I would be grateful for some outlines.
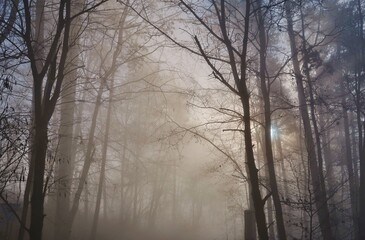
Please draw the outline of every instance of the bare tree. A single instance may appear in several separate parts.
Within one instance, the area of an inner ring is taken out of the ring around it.
[[[75,18],[70,27],[70,42],[69,53],[67,57],[67,61],[65,67],[65,76],[62,84],[61,95],[60,126],[56,160],[56,186],[57,184],[56,201],[55,228],[54,238],[59,240],[66,239],[67,231],[64,227],[67,226],[68,219],[67,212],[69,211],[70,203],[71,186],[72,182],[74,161],[73,136],[75,119],[74,119],[76,91],[77,80],[79,75],[78,70],[80,67],[80,61],[78,55],[81,53],[79,40],[81,36],[83,26],[80,17]],[[78,13],[82,10],[83,1],[76,1],[72,3],[71,15],[74,15]]]
[[[128,8],[124,8],[121,18],[119,22],[118,27],[119,28],[116,32],[116,37],[117,39],[116,44],[116,48],[113,53],[111,65],[109,70],[107,71],[106,78],[110,78],[110,83],[108,87],[109,89],[109,99],[107,111],[106,124],[105,128],[104,139],[102,149],[102,160],[100,173],[99,184],[97,194],[95,210],[91,232],[91,239],[95,239],[97,231],[99,216],[102,190],[106,188],[105,183],[105,170],[107,158],[107,152],[109,140],[109,136],[111,116],[112,107],[114,96],[113,97],[114,91],[114,75],[118,68],[118,64],[117,59],[121,53],[124,40],[125,42],[124,35],[124,30],[127,14],[128,16]],[[105,201],[103,205],[106,205]]]
[[[71,21],[77,15],[71,16],[71,2],[66,0],[60,2],[56,11],[51,13],[55,15],[54,22],[50,23],[55,28],[55,33],[45,40],[43,37],[44,13],[46,6],[44,1],[38,1],[35,3],[27,1],[23,1],[21,11],[18,12],[20,18],[21,16],[23,29],[20,29],[19,39],[25,46],[26,51],[25,55],[28,59],[32,75],[33,105],[34,112],[33,119],[31,154],[30,164],[34,166],[30,168],[29,176],[33,176],[33,181],[31,195],[31,219],[29,232],[31,239],[42,239],[42,233],[44,214],[44,209],[43,207],[46,188],[45,183],[45,176],[46,156],[48,145],[48,126],[55,109],[56,104],[60,95],[62,83],[65,75],[65,66],[70,44],[70,29]],[[94,5],[89,5],[77,14],[79,15],[90,10],[103,3],[99,2]],[[36,14],[32,13],[35,6]]]
[[[157,28],[160,32],[179,46],[189,50],[189,51],[202,57],[210,68],[215,79],[223,84],[240,99],[243,113],[242,119],[244,128],[243,132],[245,144],[245,150],[249,180],[251,187],[251,194],[255,212],[256,222],[260,239],[268,239],[268,235],[265,216],[264,207],[266,199],[261,196],[258,172],[255,161],[251,128],[250,91],[248,87],[248,75],[247,71],[248,65],[248,58],[249,32],[251,20],[252,8],[252,2],[247,0],[245,6],[234,6],[223,0],[219,2],[212,1],[212,10],[209,11],[216,22],[215,26],[205,20],[199,13],[199,9],[205,7],[182,1],[177,1],[183,10],[192,15],[196,20],[209,34],[213,42],[216,42],[225,53],[221,56],[213,56],[201,41],[198,35],[193,36],[194,42],[197,48],[197,50],[179,43],[161,29],[156,26],[146,17],[140,16]],[[235,29],[241,34],[237,35],[231,33],[235,25],[234,21],[241,17],[243,28]],[[240,41],[234,38],[238,36],[241,36]],[[221,70],[223,65],[225,70]],[[233,83],[229,81],[233,78]],[[235,14],[231,15],[232,10]],[[224,71],[228,69],[228,72]]]
[[[299,109],[303,123],[306,146],[308,154],[308,161],[311,174],[311,178],[315,202],[319,215],[319,219],[322,235],[324,239],[333,239],[331,228],[330,219],[327,201],[326,190],[323,177],[323,173],[319,162],[318,164],[315,148],[307,105],[304,87],[304,81],[301,72],[298,57],[298,50],[296,44],[295,35],[292,17],[293,15],[293,10],[292,3],[289,1],[285,3],[285,9],[288,27],[288,32],[292,56],[292,59],[294,74],[296,80],[299,103]]]
[[[274,158],[272,144],[272,138],[271,134],[272,130],[271,117],[270,90],[271,81],[266,75],[267,71],[266,62],[267,40],[265,19],[261,7],[261,1],[259,0],[257,3],[257,12],[259,35],[259,42],[260,66],[259,75],[261,83],[260,87],[262,94],[264,106],[264,142],[265,150],[264,150],[268,167],[269,179],[270,186],[276,213],[275,213],[278,235],[280,239],[286,239],[286,233],[284,224],[283,213],[277,183],[275,170],[274,163]]]

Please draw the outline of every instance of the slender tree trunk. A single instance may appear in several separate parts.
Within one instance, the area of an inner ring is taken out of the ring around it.
[[[318,169],[320,186],[319,191],[322,196],[323,200],[323,204],[322,206],[324,214],[325,219],[321,219],[321,212],[320,215],[320,222],[323,221],[326,226],[327,230],[331,230],[332,231],[330,222],[331,218],[329,211],[327,200],[327,190],[325,182],[323,162],[322,147],[319,128],[318,127],[317,118],[315,114],[315,108],[313,88],[313,83],[310,75],[308,54],[306,44],[304,39],[302,47],[304,56],[303,63],[304,67],[304,71],[308,84],[308,90],[310,102],[309,106],[310,110],[311,120],[314,131],[315,140],[315,144],[317,151]],[[304,30],[303,32],[302,38],[305,39]],[[330,165],[328,165],[328,169],[331,171]],[[329,176],[333,173],[329,172],[328,175]],[[303,14],[302,16],[302,22],[303,20]],[[328,220],[327,217],[327,212],[328,214]],[[303,26],[304,28],[304,23]]]
[[[355,185],[357,190],[356,191],[359,189],[359,168],[358,161],[359,157],[357,153],[358,153],[357,149],[356,138],[356,126],[353,114],[353,112],[350,112],[349,115],[349,126],[351,130],[351,134],[350,135],[351,137],[350,146],[352,146],[351,149],[353,161],[354,173],[354,177]],[[359,200],[358,198],[357,201]]]
[[[68,229],[66,227],[69,220],[70,197],[73,174],[74,159],[73,156],[74,151],[73,139],[75,103],[78,62],[78,56],[79,52],[78,47],[78,41],[77,37],[80,30],[78,18],[71,25],[70,40],[72,45],[70,47],[65,71],[66,73],[63,83],[61,94],[61,105],[58,149],[56,157],[56,181],[58,181],[56,187],[56,207],[54,240],[63,240],[66,238]],[[78,13],[81,9],[80,0],[77,0],[72,6],[72,13]]]
[[[30,201],[30,194],[32,191],[33,182],[34,168],[34,162],[30,161],[29,163],[29,167],[27,179],[25,188],[24,193],[23,202],[23,206],[21,216],[21,222],[25,225],[23,226],[20,225],[18,236],[18,240],[24,240],[25,228],[23,228],[27,226],[27,220],[29,207]],[[31,156],[33,154],[29,154],[30,156],[30,160],[32,159]],[[34,142],[33,137],[31,141]]]
[[[359,214],[358,212],[359,220],[359,239],[365,239],[365,227],[364,229],[365,223],[365,205],[364,207],[365,200],[365,157],[364,146],[361,144],[359,144],[359,148],[360,168],[360,175],[359,196]],[[358,117],[358,130],[359,139],[361,139],[363,135],[362,129],[363,129],[362,122],[360,117]],[[362,113],[358,112],[356,112],[358,116]],[[358,142],[362,142],[364,140],[360,141]]]
[[[85,200],[84,203],[85,220],[85,223],[89,223],[89,218],[90,208],[89,204],[90,205],[89,193],[90,189],[89,191],[89,185],[87,184],[85,184],[84,195]],[[88,177],[86,180],[87,183],[88,179]]]
[[[133,226],[138,227],[138,188],[139,182],[138,178],[139,170],[139,164],[137,158],[134,164],[134,168],[133,189],[133,196],[132,218],[132,222]],[[138,153],[136,157],[139,158],[139,154]]]
[[[107,112],[106,123],[104,138],[102,150],[102,158],[100,174],[98,189],[97,194],[96,203],[93,221],[90,237],[91,240],[96,239],[96,235],[98,226],[100,207],[101,200],[103,187],[105,188],[105,170],[107,158],[107,154],[109,139],[110,126],[111,116],[114,89],[114,76],[112,76],[111,81],[109,96],[109,100]],[[106,206],[106,202],[104,202],[104,206]]]
[[[360,163],[360,170],[359,193],[359,211],[358,215],[359,219],[358,225],[359,233],[359,238],[357,239],[365,239],[365,230],[363,226],[365,225],[365,207],[363,203],[365,202],[365,158],[363,132],[364,127],[363,124],[364,123],[361,119],[361,108],[360,97],[361,99],[360,92],[360,87],[358,86],[356,88],[356,94],[355,98],[356,110],[357,128],[358,132],[358,155]],[[361,85],[360,84],[358,78],[357,80],[357,85]]]
[[[260,240],[268,240],[268,232],[266,222],[266,218],[264,209],[265,201],[261,196],[258,172],[255,161],[254,148],[252,137],[250,105],[250,92],[247,85],[248,80],[247,73],[247,58],[250,26],[250,20],[252,13],[251,8],[253,3],[249,0],[245,0],[244,25],[242,43],[240,50],[240,54],[236,54],[234,46],[232,44],[228,31],[226,23],[227,18],[226,11],[226,0],[221,0],[219,8],[216,2],[214,5],[218,15],[219,25],[222,37],[222,41],[227,51],[229,60],[229,65],[235,84],[235,86],[230,85],[223,75],[214,67],[199,41],[197,36],[193,37],[197,45],[201,54],[206,62],[213,70],[215,77],[236,94],[239,96],[243,112],[243,131],[247,169],[248,169],[248,178],[251,189],[252,200],[255,212],[256,222],[257,227]],[[187,4],[184,5],[189,8]]]
[[[158,194],[159,190],[157,189],[159,188],[158,183],[158,175],[161,174],[159,167],[156,165],[154,165],[153,175],[151,179],[152,185],[151,201],[150,201],[148,213],[148,226],[150,227],[151,231],[155,225],[155,221],[156,213],[155,209],[156,209]]]
[[[173,186],[172,187],[172,217],[173,227],[176,228],[177,224],[177,159],[175,158],[173,158],[173,162],[172,177],[173,178],[172,181]]]
[[[248,92],[246,86],[244,86],[244,94],[241,99],[244,111],[244,124],[245,128],[244,132],[246,152],[247,165],[249,172],[249,179],[251,183],[251,191],[253,203],[255,211],[256,222],[260,240],[268,240],[268,233],[266,223],[266,219],[264,211],[264,202],[261,196],[260,190],[259,188],[258,169],[256,168],[253,150],[253,146],[251,133],[250,112]]]
[[[101,99],[104,87],[106,83],[105,81],[102,81],[99,87],[96,100],[94,109],[92,119],[88,140],[87,148],[85,156],[84,165],[82,169],[81,175],[79,179],[79,183],[74,196],[72,205],[71,209],[69,213],[69,220],[66,224],[65,229],[67,229],[65,236],[65,240],[69,239],[71,235],[72,225],[79,207],[79,204],[82,192],[86,183],[87,176],[92,162],[93,153],[94,149],[94,138],[96,126],[96,122],[100,107],[101,103]]]
[[[344,125],[345,148],[346,156],[346,162],[348,178],[349,182],[350,194],[351,204],[352,216],[354,231],[354,240],[358,239],[359,235],[358,211],[357,194],[357,190],[358,186],[356,184],[354,174],[355,174],[353,168],[353,161],[351,149],[350,132],[349,122],[348,115],[346,107],[346,103],[343,78],[342,80],[341,78],[342,104],[342,109]]]
[[[282,147],[281,138],[280,132],[278,132],[276,138],[276,145],[279,161],[281,164],[281,171],[283,180],[284,190],[284,195],[286,198],[289,194],[288,180],[287,173],[287,169],[285,165],[285,160]]]
[[[268,233],[264,208],[265,203],[261,196],[258,173],[258,169],[256,167],[254,154],[251,128],[250,95],[247,85],[247,81],[246,77],[247,71],[246,59],[249,29],[251,9],[252,2],[248,0],[246,2],[245,25],[243,41],[243,47],[241,59],[241,77],[239,78],[236,68],[233,54],[226,30],[225,22],[222,23],[222,29],[225,36],[227,46],[230,56],[232,69],[235,76],[235,80],[237,84],[244,115],[243,121],[244,129],[244,140],[246,152],[246,162],[249,174],[249,179],[251,186],[251,192],[253,204],[254,205],[256,222],[258,233],[260,240],[268,240]],[[225,17],[224,9],[223,8],[221,18],[224,19]],[[224,8],[224,0],[223,3]]]
[[[364,68],[365,58],[364,30],[364,17],[362,11],[362,0],[357,0],[358,22],[359,26],[360,48],[359,57],[357,62],[358,64],[358,69],[356,79],[357,82],[355,99],[358,128],[358,136],[359,141],[358,148],[359,152],[360,168],[360,173],[359,196],[359,212],[358,214],[359,218],[358,227],[359,231],[359,235],[358,239],[365,239],[365,204],[365,146],[363,136],[364,136],[363,129],[365,128],[365,124],[361,119],[362,111],[361,102],[362,90],[361,90],[364,77],[362,73]]]
[[[266,71],[266,52],[267,48],[266,43],[266,36],[264,18],[262,14],[261,7],[261,3],[262,2],[258,1],[258,7],[257,11],[259,28],[260,59],[260,70],[261,90],[264,103],[264,140],[265,152],[268,169],[270,186],[271,188],[272,197],[276,213],[275,214],[276,223],[279,239],[284,240],[286,239],[286,233],[284,223],[282,208],[277,184],[272,147],[271,124],[271,111],[269,91],[270,84],[267,84]]]
[[[108,217],[108,199],[107,192],[106,177],[104,177],[103,190],[103,215],[104,221],[107,221]]]
[[[96,122],[101,103],[101,99],[105,85],[106,85],[109,78],[114,76],[115,71],[116,71],[118,66],[117,59],[121,52],[123,43],[123,30],[125,22],[128,13],[128,9],[129,8],[125,7],[122,14],[119,24],[118,39],[117,46],[112,56],[112,62],[110,66],[105,73],[103,77],[98,91],[94,110],[92,120],[91,126],[88,139],[89,139],[85,159],[84,166],[83,166],[78,186],[74,197],[72,206],[70,212],[70,218],[68,222],[67,228],[69,228],[68,235],[65,239],[69,239],[73,223],[75,217],[79,207],[79,203],[80,199],[84,186],[91,164],[94,145],[94,135],[96,127]]]
[[[126,150],[127,138],[126,140],[127,134],[125,137],[124,135],[123,146],[123,150],[121,158],[121,166],[120,170],[121,176],[121,180],[120,185],[121,183],[120,190],[121,191],[120,194],[121,199],[120,206],[120,220],[122,224],[125,222],[125,216],[124,218],[125,213],[125,209],[124,211],[125,205],[125,197],[124,184],[125,186],[124,179],[124,174],[126,173],[125,168],[126,160]]]
[[[283,152],[282,143],[282,137],[279,129],[277,127],[276,131],[276,135],[274,145],[274,149],[277,154],[277,157],[280,164],[282,183],[282,199],[285,201],[290,196],[289,185],[288,171],[288,167],[286,163],[286,159]],[[283,210],[283,215],[285,215],[289,213],[289,207],[285,203],[281,205]],[[306,223],[304,221],[304,227]]]
[[[332,240],[334,239],[332,235],[331,226],[329,220],[329,214],[325,192],[326,192],[321,179],[321,171],[317,161],[315,149],[315,145],[313,139],[309,115],[308,111],[303,83],[303,78],[301,74],[298,57],[298,51],[296,46],[295,35],[293,26],[292,13],[291,3],[288,1],[283,4],[285,4],[285,8],[288,27],[288,32],[290,44],[292,55],[292,59],[295,77],[297,85],[299,104],[300,104],[299,108],[301,115],[303,123],[306,146],[308,154],[308,161],[311,174],[312,185],[315,201],[316,206],[318,211],[319,221],[323,239],[326,240]]]
[[[329,130],[325,130],[325,121],[324,116],[325,114],[323,110],[319,106],[319,111],[320,111],[318,115],[319,117],[319,127],[320,135],[322,136],[323,156],[326,172],[326,180],[328,188],[328,194],[331,195],[334,193],[336,186],[336,178],[334,172],[334,164],[332,160],[333,159],[331,145],[330,135],[330,131]]]

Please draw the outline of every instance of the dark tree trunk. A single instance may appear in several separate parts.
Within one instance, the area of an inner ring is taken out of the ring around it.
[[[252,201],[254,206],[257,228],[260,240],[268,240],[268,232],[266,222],[266,218],[264,209],[265,201],[261,196],[259,178],[254,155],[251,127],[250,100],[250,92],[247,86],[248,79],[247,76],[247,48],[249,40],[250,23],[252,2],[249,0],[245,1],[244,25],[242,43],[239,54],[237,53],[239,50],[234,47],[230,38],[227,27],[226,2],[225,0],[221,0],[218,7],[218,3],[213,1],[214,8],[219,22],[220,34],[223,38],[217,37],[224,45],[228,55],[228,60],[224,61],[229,65],[235,85],[231,85],[222,73],[215,67],[207,53],[204,50],[197,36],[194,37],[195,43],[197,44],[200,54],[213,71],[214,76],[234,93],[239,96],[243,111],[243,130],[246,159],[246,163],[248,171],[248,179],[251,190]],[[191,12],[196,15],[193,9],[188,4],[183,1],[180,2]]]
[[[308,154],[308,161],[311,174],[311,178],[314,197],[317,210],[318,210],[319,222],[323,239],[326,240],[333,240],[331,228],[328,208],[326,196],[325,194],[326,190],[323,184],[323,179],[320,167],[318,164],[316,155],[315,146],[313,138],[312,133],[309,115],[308,111],[303,83],[303,79],[300,68],[299,64],[298,55],[298,51],[296,45],[294,27],[293,29],[292,11],[291,4],[288,0],[285,4],[285,8],[288,27],[288,32],[290,44],[292,55],[292,59],[295,77],[297,86],[299,103],[299,108],[303,123],[304,131],[304,136],[307,150]]]
[[[356,172],[354,172],[353,163],[353,159],[351,149],[350,133],[350,129],[348,115],[346,105],[345,93],[344,88],[344,82],[343,84],[344,79],[341,79],[342,103],[342,109],[344,125],[345,150],[346,154],[346,164],[349,183],[351,204],[352,216],[354,231],[354,239],[358,239],[359,235],[358,216],[358,206],[357,199],[358,201],[357,190],[358,187],[355,180],[355,176]]]
[[[275,212],[275,216],[277,227],[278,235],[279,239],[284,240],[286,239],[286,233],[284,223],[282,207],[280,202],[280,198],[277,183],[275,170],[274,163],[274,158],[272,148],[271,123],[271,115],[270,94],[269,90],[270,84],[267,84],[266,71],[266,52],[267,48],[266,43],[266,36],[264,18],[262,14],[261,7],[261,3],[262,2],[258,1],[258,8],[257,12],[258,18],[259,38],[260,50],[260,72],[259,74],[261,82],[261,89],[264,105],[264,142],[266,159],[268,168],[270,188],[271,188],[272,197],[276,213]]]
[[[253,147],[251,131],[249,97],[246,85],[242,84],[244,85],[242,89],[243,91],[243,97],[242,95],[241,100],[243,107],[245,119],[244,117],[244,136],[245,140],[246,156],[247,162],[246,162],[249,172],[249,178],[251,185],[251,193],[254,206],[257,228],[260,240],[268,240],[268,232],[266,224],[266,219],[264,211],[264,202],[261,196],[259,185],[258,170],[255,164],[255,160],[253,151]]]
[[[41,240],[42,238],[43,221],[44,215],[44,210],[43,206],[44,200],[44,176],[46,153],[48,144],[47,125],[48,125],[46,120],[42,118],[42,113],[36,110],[35,117],[36,121],[34,133],[34,142],[31,161],[35,163],[34,166],[33,186],[31,198],[31,213],[30,236],[30,240]]]

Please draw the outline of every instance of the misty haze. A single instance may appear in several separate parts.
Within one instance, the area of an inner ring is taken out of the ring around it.
[[[365,240],[365,0],[59,0],[0,0],[0,240],[299,240]]]

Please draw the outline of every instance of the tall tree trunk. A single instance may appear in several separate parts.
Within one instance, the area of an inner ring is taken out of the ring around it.
[[[73,139],[75,103],[77,76],[77,70],[79,65],[78,56],[79,52],[78,39],[78,35],[80,30],[79,21],[77,17],[71,25],[70,36],[71,45],[69,51],[65,72],[67,73],[64,78],[61,94],[61,107],[60,116],[59,139],[59,143],[56,158],[56,180],[58,181],[56,184],[56,207],[54,240],[62,240],[66,239],[68,229],[66,227],[69,220],[70,197],[73,174],[74,158],[73,154],[75,150],[74,151]],[[80,12],[82,8],[81,4],[82,0],[76,0],[72,5],[71,15]]]
[[[121,191],[120,194],[121,199],[120,204],[120,222],[123,224],[125,221],[125,216],[124,218],[125,212],[125,193],[124,186],[125,184],[124,175],[126,172],[126,166],[125,168],[126,162],[126,153],[127,147],[126,149],[127,139],[127,133],[124,137],[123,142],[123,147],[122,145],[123,150],[121,158],[121,166],[120,171],[121,175],[120,190]]]
[[[292,9],[290,0],[284,3],[287,21],[289,38],[292,55],[292,60],[294,71],[297,87],[299,103],[299,108],[301,115],[303,123],[306,146],[308,154],[308,161],[311,174],[312,185],[315,202],[317,210],[318,210],[319,222],[323,239],[326,240],[332,240],[334,239],[332,235],[331,227],[329,219],[329,214],[326,196],[325,194],[326,190],[323,184],[323,180],[321,176],[321,170],[318,164],[316,155],[315,146],[313,138],[312,133],[309,115],[308,111],[303,83],[303,79],[300,68],[299,64],[298,55],[298,51],[296,45],[295,36],[292,17]]]
[[[361,120],[361,115],[360,110],[359,108],[356,114],[357,114],[358,130],[359,142],[358,147],[359,151],[360,169],[360,174],[359,195],[359,214],[358,212],[359,220],[359,239],[365,239],[365,207],[363,203],[365,203],[365,155],[364,148],[363,143],[364,145],[363,134],[363,129],[365,126],[361,125],[364,123]],[[361,103],[357,103],[358,106]]]
[[[298,131],[297,136],[300,158],[300,162],[301,166],[304,170],[303,172],[304,192],[303,194],[302,192],[298,182],[297,183],[297,187],[299,195],[300,196],[306,195],[304,193],[309,193],[309,199],[312,199],[312,194],[310,190],[310,169],[308,165],[308,163],[305,159],[305,154],[303,150],[304,148],[303,133],[304,131],[302,125],[302,121],[299,121],[298,126]],[[312,239],[313,225],[313,218],[312,214],[313,210],[312,203],[309,204],[309,209],[304,209],[300,212],[301,216],[301,222],[304,222],[304,227],[302,230],[302,236],[306,234],[307,232],[309,235],[309,239]]]
[[[261,89],[264,105],[264,140],[265,154],[268,168],[270,188],[271,188],[272,197],[276,213],[275,214],[276,223],[278,234],[279,239],[286,240],[286,233],[284,223],[282,208],[277,184],[272,147],[271,124],[271,117],[270,94],[269,89],[271,83],[267,84],[266,70],[266,52],[267,48],[266,43],[266,32],[264,20],[261,9],[261,1],[258,1],[257,16],[258,14],[259,41],[260,51],[260,73]]]
[[[352,156],[353,160],[354,174],[354,178],[356,189],[357,191],[358,189],[360,184],[359,183],[359,169],[358,160],[359,158],[357,149],[358,145],[354,143],[356,143],[356,125],[353,114],[355,113],[351,112],[349,114],[349,126],[351,130],[350,136],[351,136],[350,146],[352,146],[351,149]],[[358,198],[357,201],[359,200]]]
[[[172,175],[172,219],[173,227],[176,228],[177,224],[177,159],[175,158],[173,158]]]
[[[250,22],[251,7],[252,3],[248,0],[246,2],[245,25],[242,50],[241,63],[241,77],[237,74],[234,58],[234,54],[228,38],[225,22],[224,1],[222,1],[222,14],[221,19],[223,20],[222,24],[222,30],[230,57],[233,72],[240,96],[244,116],[243,120],[244,130],[244,139],[246,154],[246,162],[249,174],[248,175],[251,187],[251,192],[254,208],[257,228],[260,240],[268,240],[268,233],[264,208],[265,203],[261,196],[258,173],[258,169],[256,167],[254,154],[251,128],[250,95],[247,85],[247,63],[246,63],[249,28]]]
[[[43,190],[44,186],[44,178],[45,162],[46,154],[48,143],[48,136],[47,132],[48,124],[46,120],[42,120],[42,116],[39,111],[36,111],[35,116],[36,121],[35,126],[34,142],[31,161],[35,163],[34,166],[34,173],[35,171],[34,178],[31,199],[31,213],[30,236],[30,240],[41,240],[42,238],[43,221],[44,215],[44,210],[43,206],[44,200],[44,194]]]
[[[229,60],[228,61],[232,76],[235,82],[235,86],[230,85],[229,83],[217,68],[215,68],[207,54],[204,50],[197,36],[194,37],[195,42],[201,54],[206,62],[212,69],[215,77],[232,91],[239,96],[243,112],[243,132],[247,167],[248,171],[248,178],[251,189],[252,200],[255,212],[256,222],[257,227],[260,240],[268,240],[268,233],[264,208],[265,202],[261,195],[259,178],[258,174],[258,170],[255,163],[254,148],[252,137],[250,105],[250,92],[247,85],[248,80],[247,73],[247,59],[250,25],[250,19],[252,14],[251,9],[253,3],[249,0],[245,0],[244,25],[242,43],[239,54],[236,54],[235,49],[230,38],[227,27],[226,2],[225,0],[221,0],[219,8],[216,2],[214,2],[214,6],[217,12],[217,15],[222,38],[220,39],[223,43],[227,51]],[[191,11],[194,12],[185,2],[180,2]]]
[[[45,0],[37,0],[36,4],[35,27],[34,31],[36,39],[35,38],[34,47],[36,51],[35,54],[36,54],[35,58],[39,60],[36,61],[36,68],[38,72],[42,72],[41,71],[43,67],[43,63],[40,59],[44,59],[44,52],[41,46],[44,41],[44,20],[43,22],[44,14],[44,10]],[[34,172],[34,167],[35,163],[33,157],[32,158],[33,153],[31,152],[29,154],[29,168],[25,190],[23,198],[23,205],[21,217],[21,220],[25,227],[27,226],[28,214],[31,192],[32,192]],[[35,144],[34,136],[35,126],[35,98],[33,90],[32,100],[31,119],[30,140],[31,150],[35,148],[34,144]],[[18,240],[23,240],[24,238],[25,228],[22,226],[20,226],[18,237]]]
[[[323,216],[327,217],[328,212],[328,219],[323,219],[324,223],[332,232],[330,220],[331,218],[329,211],[327,200],[327,190],[325,182],[323,162],[322,146],[321,142],[320,133],[318,126],[317,119],[315,112],[316,111],[315,106],[314,94],[313,85],[313,81],[310,75],[309,62],[309,53],[307,47],[304,28],[305,27],[304,22],[304,16],[301,9],[302,33],[302,39],[303,59],[304,73],[307,80],[309,97],[310,102],[309,103],[311,120],[314,132],[315,140],[315,144],[317,151],[318,169],[320,186],[319,190],[324,199],[321,201],[325,201],[324,202],[322,207],[325,215]],[[332,171],[332,167],[331,169],[329,164],[328,169]],[[329,177],[332,173],[328,173]]]
[[[67,226],[68,230],[68,234],[65,239],[69,239],[74,219],[78,210],[81,196],[86,180],[91,165],[94,145],[94,135],[96,127],[96,122],[100,107],[101,103],[101,99],[103,92],[108,80],[112,77],[113,78],[115,72],[118,66],[117,59],[121,52],[123,44],[123,30],[126,18],[128,14],[128,9],[129,8],[125,7],[121,16],[119,24],[118,39],[116,48],[112,56],[112,60],[111,64],[102,77],[102,81],[98,90],[95,106],[93,114],[91,126],[88,139],[89,140],[85,157],[84,166],[83,166],[79,182],[73,201],[72,206],[70,210],[69,220]]]
[[[104,221],[107,221],[108,213],[108,197],[107,192],[106,177],[104,177],[103,190],[103,215]]]
[[[52,43],[41,70],[38,69],[38,65],[39,59],[35,53],[42,42],[37,42],[37,38],[34,39],[32,33],[32,20],[31,7],[28,1],[23,1],[24,9],[24,16],[26,23],[26,30],[23,36],[26,44],[32,72],[33,82],[34,112],[34,134],[33,143],[31,151],[32,156],[30,161],[34,163],[34,171],[31,201],[31,213],[30,236],[30,240],[42,240],[42,234],[44,215],[44,196],[46,187],[44,180],[46,155],[48,144],[48,124],[54,112],[60,93],[69,46],[70,22],[71,24],[70,10],[71,8],[69,0],[60,2],[58,12],[59,16],[56,28],[56,34],[51,39]],[[44,2],[40,2],[40,10],[43,14]],[[41,18],[35,25],[41,25],[44,20]],[[59,54],[56,54],[58,50]]]
[[[360,173],[359,196],[359,212],[358,214],[359,218],[358,227],[359,231],[359,235],[358,239],[365,239],[365,203],[365,185],[365,142],[363,138],[364,134],[365,122],[361,121],[362,110],[361,103],[362,89],[362,84],[360,84],[364,81],[363,70],[364,72],[365,55],[364,32],[364,17],[362,11],[362,0],[357,0],[358,22],[359,35],[360,45],[360,49],[357,61],[358,65],[356,80],[357,85],[356,87],[355,98],[356,109],[358,128],[358,145],[360,165]]]
[[[358,215],[359,219],[358,226],[359,231],[359,235],[358,239],[365,239],[365,230],[363,226],[365,225],[365,208],[364,204],[360,204],[364,202],[365,202],[365,154],[364,141],[363,136],[364,138],[364,133],[363,131],[365,126],[363,124],[362,118],[360,98],[360,87],[358,87],[357,86],[355,99],[356,109],[357,128],[358,132],[358,148],[357,146],[359,160],[360,164],[360,170],[359,193],[359,210]],[[360,85],[359,81],[357,84]]]
[[[98,226],[100,207],[101,200],[103,187],[105,188],[105,170],[107,158],[107,154],[109,139],[110,126],[111,116],[111,112],[113,104],[112,105],[113,100],[114,86],[114,77],[112,74],[111,78],[111,82],[109,96],[108,108],[107,111],[106,122],[104,138],[102,150],[102,158],[100,174],[99,181],[98,189],[97,193],[95,210],[94,215],[92,227],[90,237],[92,240],[96,239],[96,235]],[[104,206],[106,206],[106,204],[104,201]]]
[[[94,138],[96,126],[97,117],[100,109],[102,93],[106,83],[105,81],[101,81],[97,94],[97,96],[93,113],[91,125],[89,133],[88,140],[87,148],[84,160],[84,165],[82,169],[80,178],[79,179],[79,183],[77,188],[73,199],[72,206],[69,213],[69,221],[65,225],[65,229],[67,229],[65,235],[65,240],[69,239],[71,235],[72,225],[79,207],[79,204],[82,192],[86,183],[86,181],[92,161],[94,149]]]
[[[357,192],[358,186],[356,185],[355,176],[353,175],[358,174],[353,171],[353,159],[351,149],[350,133],[349,124],[348,114],[347,112],[345,95],[343,78],[341,80],[342,105],[342,109],[344,125],[345,148],[346,156],[346,162],[348,178],[349,182],[350,194],[351,205],[353,225],[354,231],[354,240],[358,239],[359,235],[358,214]]]
[[[250,114],[249,99],[249,95],[246,84],[244,84],[244,93],[241,99],[244,111],[244,124],[245,128],[244,132],[246,152],[247,167],[249,172],[249,178],[251,185],[251,193],[254,207],[255,211],[256,223],[260,240],[268,240],[268,233],[266,223],[266,219],[264,211],[264,202],[261,196],[261,193],[259,187],[258,169],[256,168],[254,155],[253,150],[253,146],[251,132]]]

